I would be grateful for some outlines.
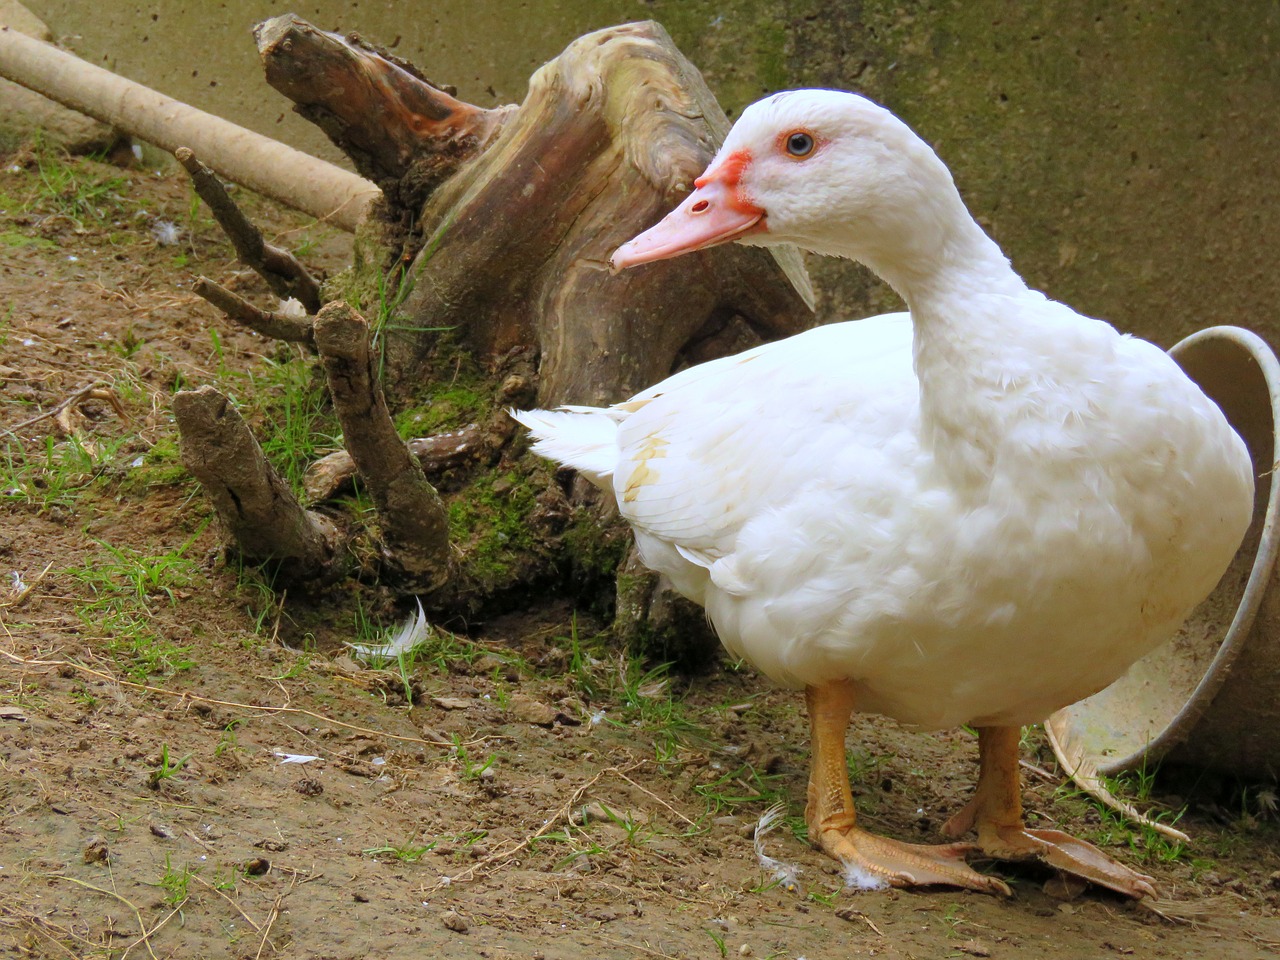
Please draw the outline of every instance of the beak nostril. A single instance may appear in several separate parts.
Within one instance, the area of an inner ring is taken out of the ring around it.
[[[710,206],[709,201],[704,199],[697,202],[691,208],[691,213],[701,213],[706,211]]]

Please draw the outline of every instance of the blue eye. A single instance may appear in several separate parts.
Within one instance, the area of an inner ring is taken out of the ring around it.
[[[803,158],[809,155],[813,150],[815,145],[814,138],[808,133],[801,131],[790,133],[786,141],[786,149],[789,155],[798,158]]]

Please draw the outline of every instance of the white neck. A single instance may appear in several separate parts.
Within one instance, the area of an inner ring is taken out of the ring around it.
[[[927,200],[914,206],[915,219],[892,237],[899,243],[860,251],[860,258],[898,291],[907,303],[913,318],[915,367],[920,386],[922,443],[933,453],[938,467],[959,480],[982,486],[991,475],[995,449],[1017,408],[1006,401],[1010,380],[1025,368],[1026,346],[1020,339],[1023,312],[1008,310],[1009,298],[1040,297],[1027,288],[998,247],[972,219],[949,178],[945,189],[931,191]]]

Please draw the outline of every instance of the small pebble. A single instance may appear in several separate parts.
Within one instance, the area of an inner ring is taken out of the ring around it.
[[[749,944],[743,943],[738,949],[738,955],[745,957],[749,957],[753,955],[753,949]]]
[[[99,836],[94,836],[87,843],[83,851],[83,859],[86,864],[99,863],[108,863],[110,858],[109,849],[106,840]]]
[[[454,910],[448,910],[441,915],[441,922],[445,928],[455,932],[465,934],[468,930],[468,926],[464,919]]]
[[[271,866],[269,859],[261,857],[256,857],[243,862],[242,867],[246,874],[252,876],[258,876],[266,874],[270,870]]]

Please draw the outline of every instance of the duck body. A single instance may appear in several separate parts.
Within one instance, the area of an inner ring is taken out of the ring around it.
[[[1027,724],[1097,691],[1173,633],[1229,563],[1251,515],[1251,466],[1242,443],[1210,400],[1157,348],[1028,291],[1014,350],[992,325],[993,386],[1018,402],[995,401],[1009,418],[980,436],[962,422],[924,437],[909,313],[834,324],[682,372],[609,410],[568,413],[598,420],[592,454],[609,465],[604,483],[634,531],[642,560],[706,610],[724,645],[779,684],[798,688],[836,677],[855,681],[861,709],[932,730],[968,723]],[[1030,343],[1028,314],[1040,316],[1038,343]],[[1061,369],[1046,369],[1045,358],[1061,358]]]
[[[615,252],[614,266],[632,266],[730,240],[760,244],[787,242],[863,261],[900,292],[910,312],[835,324],[686,370],[612,408],[517,413],[537,439],[534,450],[578,468],[615,496],[645,562],[706,610],[724,645],[778,683],[807,690],[815,754],[807,807],[812,839],[834,856],[892,884],[949,883],[1007,893],[1004,885],[955,862],[969,847],[924,848],[872,836],[855,827],[842,741],[850,711],[876,712],[925,729],[971,723],[979,727],[982,769],[976,799],[949,824],[949,833],[977,827],[983,854],[1033,857],[1136,897],[1153,892],[1148,880],[1062,833],[1023,829],[1017,782],[1017,728],[1095,692],[1172,634],[1224,573],[1252,517],[1252,466],[1247,450],[1218,409],[1161,349],[1031,291],[968,214],[942,161],[893,114],[850,93],[800,90],[748,107],[692,194],[665,220]]]

